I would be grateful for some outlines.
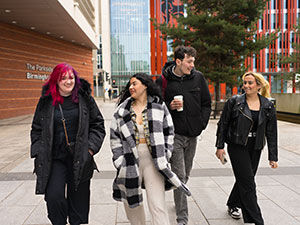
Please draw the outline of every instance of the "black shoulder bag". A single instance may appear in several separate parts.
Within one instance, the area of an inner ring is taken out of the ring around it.
[[[62,119],[61,119],[63,124],[64,130],[66,141],[66,150],[72,155],[74,155],[75,149],[75,143],[73,142],[70,143],[68,137],[67,130],[65,122],[65,120],[62,108],[60,104],[59,103],[59,108],[61,113]]]

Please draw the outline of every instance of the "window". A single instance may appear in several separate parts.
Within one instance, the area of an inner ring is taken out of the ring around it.
[[[258,27],[260,31],[261,29],[262,31],[262,19],[259,19],[259,21],[258,26],[260,27]]]
[[[281,76],[279,75],[271,75],[271,93],[281,93]]]
[[[288,7],[288,0],[284,0],[284,9],[287,9]]]
[[[292,46],[295,41],[295,33],[291,32],[290,35],[290,48],[293,48],[293,46]]]
[[[284,18],[284,28],[287,29],[288,27],[288,15],[289,14],[285,13]]]
[[[276,29],[276,14],[275,13],[271,15],[271,17],[272,29]]]
[[[253,69],[257,69],[257,61],[256,56],[257,55],[253,54]]]
[[[275,9],[276,7],[276,0],[272,0],[271,3],[271,9]]]
[[[150,75],[150,23],[149,19],[150,15],[150,6],[149,1],[145,0],[110,0],[111,24],[111,77],[116,81],[116,85],[121,89],[126,85],[130,76],[137,72],[143,72]]]
[[[282,47],[282,33],[279,33],[278,41],[279,47],[280,50]]]

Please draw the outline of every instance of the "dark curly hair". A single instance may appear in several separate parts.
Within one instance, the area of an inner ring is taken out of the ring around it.
[[[182,46],[177,46],[175,49],[174,53],[174,57],[175,61],[177,59],[183,60],[185,57],[185,55],[193,57],[196,57],[197,53],[197,51],[192,47],[188,46],[184,46],[180,45]]]
[[[125,88],[120,95],[119,101],[118,104],[119,105],[123,102],[129,97],[131,96],[129,91],[130,83],[131,78],[135,78],[139,80],[144,85],[147,87],[147,95],[154,96],[158,96],[161,100],[161,96],[159,88],[153,81],[150,76],[144,73],[137,73],[130,77],[130,78]]]

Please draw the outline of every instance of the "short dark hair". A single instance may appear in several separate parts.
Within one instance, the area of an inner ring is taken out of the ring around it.
[[[186,46],[180,45],[182,46],[177,46],[175,49],[174,53],[174,57],[175,61],[177,59],[183,60],[185,56],[185,54],[189,56],[196,57],[197,51],[192,47]]]

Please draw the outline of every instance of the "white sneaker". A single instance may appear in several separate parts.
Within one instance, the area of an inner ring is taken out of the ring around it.
[[[241,217],[240,209],[237,207],[228,207],[228,214],[234,219],[240,219]]]

